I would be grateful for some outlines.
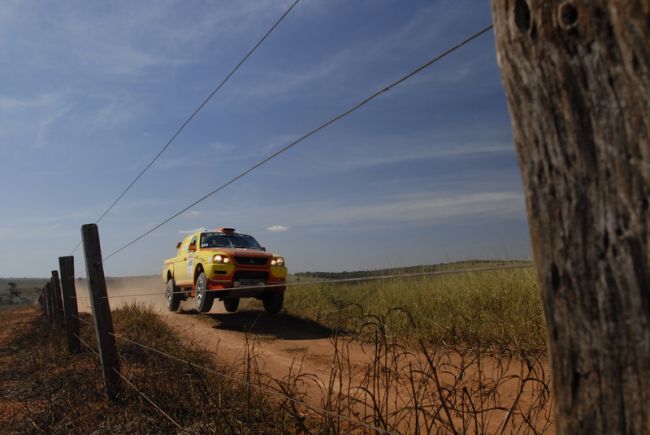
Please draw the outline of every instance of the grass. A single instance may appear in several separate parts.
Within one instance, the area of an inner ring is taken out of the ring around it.
[[[546,348],[546,334],[541,304],[533,268],[494,271],[473,272],[446,275],[371,281],[355,283],[332,283],[289,287],[285,297],[285,309],[293,314],[311,319],[330,327],[336,326],[343,318],[348,328],[355,332],[363,332],[364,319],[370,316],[380,316],[391,334],[410,342],[422,341],[436,345],[493,348],[505,351],[526,352],[537,352]],[[446,266],[440,270],[449,270],[468,267],[467,262]],[[488,267],[496,263],[471,263],[472,267]],[[302,275],[299,279],[305,281],[311,277]],[[336,279],[336,275],[328,274],[330,278]]]

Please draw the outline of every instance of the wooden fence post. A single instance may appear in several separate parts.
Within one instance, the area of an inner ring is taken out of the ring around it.
[[[45,286],[46,311],[47,317],[49,322],[51,323],[55,320],[53,318],[52,297],[51,286],[51,282],[47,282]]]
[[[506,92],[525,190],[532,243],[548,329],[557,434],[650,434],[650,66],[650,3],[646,0],[492,0],[498,61]]]
[[[45,287],[43,287],[37,301],[41,309],[44,313],[46,313],[45,302]]]
[[[78,308],[74,278],[74,256],[66,256],[64,257],[59,257],[59,266],[61,274],[61,284],[67,336],[68,344],[69,353],[77,353],[81,351],[79,335],[80,331],[79,329]]]
[[[63,326],[64,322],[63,315],[63,310],[61,294],[60,283],[58,271],[51,271],[52,276],[51,279],[52,286],[53,300],[54,302],[53,307],[53,311],[54,321],[57,326]]]
[[[95,329],[107,395],[110,399],[115,400],[120,386],[119,364],[113,329],[113,323],[109,304],[103,267],[100,242],[97,224],[87,224],[82,226],[81,230],[85,256],[86,273],[88,278],[88,284],[91,304],[95,323]]]

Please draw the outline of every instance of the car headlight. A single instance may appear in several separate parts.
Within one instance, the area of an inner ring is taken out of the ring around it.
[[[213,262],[217,264],[228,264],[230,261],[229,257],[222,255],[218,254],[213,257]]]
[[[283,266],[285,265],[285,261],[283,257],[276,257],[271,260],[271,265],[274,266]]]

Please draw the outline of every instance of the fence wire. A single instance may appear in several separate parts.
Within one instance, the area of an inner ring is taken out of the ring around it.
[[[449,275],[469,273],[534,268],[534,264],[524,264],[522,265],[507,265],[490,267],[474,268],[457,269],[445,271],[437,271],[397,274],[351,278],[331,279],[281,283],[283,284],[269,284],[249,286],[243,286],[213,290],[204,290],[205,293],[216,293],[231,290],[260,290],[272,288],[305,286],[326,284],[349,283],[363,282],[394,279],[401,278],[410,278]],[[154,293],[124,294],[122,295],[108,295],[104,298],[108,299],[134,297],[149,296],[156,296],[165,295],[167,292],[156,292]],[[176,291],[172,294],[184,294],[184,291]]]
[[[411,78],[429,67],[492,29],[494,25],[489,25],[459,42],[403,76],[387,85],[355,104],[351,107],[304,134],[295,140],[260,161],[226,182],[183,208],[153,227],[104,257],[102,262],[105,262],[112,257],[126,249],[153,232],[190,209],[239,180],[260,167],[284,153],[313,135],[351,114],[381,95]]]
[[[367,423],[336,413],[279,392],[267,386],[252,383],[223,373],[172,355],[156,348],[138,342],[122,336],[118,334],[109,332],[109,335],[124,342],[134,345],[146,350],[189,365],[193,367],[210,373],[227,380],[235,382],[241,385],[255,388],[262,392],[293,403],[296,405],[301,405],[320,413],[326,415],[344,420],[351,424],[360,426],[378,433],[394,435],[394,433]],[[114,368],[112,369],[130,386],[156,409],[183,432],[188,433],[182,426],[166,413],[152,400],[117,370]],[[86,348],[92,352],[99,358],[99,353],[77,334],[74,334]],[[73,317],[93,327],[93,323],[74,315]]]
[[[245,55],[225,77],[218,85],[202,102],[181,125],[167,142],[156,155],[147,165],[130,183],[117,197],[94,223],[99,223],[117,204],[134,185],[149,169],[160,157],[194,118],[248,59],[279,25],[298,3],[301,0],[295,0],[283,14],[251,49]],[[71,253],[74,254],[83,241],[79,241]]]
[[[169,354],[160,350],[135,341],[114,333],[111,333],[112,336],[123,341],[140,347],[144,349],[186,364],[198,369],[203,370],[227,380],[233,381],[242,385],[255,388],[261,391],[272,395],[282,399],[290,401],[295,404],[304,406],[313,410],[329,416],[339,418],[355,425],[363,426],[367,429],[384,434],[392,434],[394,433],[367,423],[344,416],[295,398],[289,396],[272,389],[270,387],[252,383],[233,377],[209,368]]]
[[[119,370],[113,368],[114,372],[131,387],[143,398],[148,402],[160,413],[179,429],[181,431],[184,433],[190,433],[184,429],[181,425],[168,414],[158,405],[142,391],[125,376],[121,374]]]

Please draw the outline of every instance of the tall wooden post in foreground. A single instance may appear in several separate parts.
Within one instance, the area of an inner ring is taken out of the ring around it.
[[[559,434],[650,434],[650,32],[650,2],[641,0],[493,0],[497,53],[510,110],[514,135],[525,187],[531,234],[549,333],[557,427]]]
[[[112,318],[108,301],[105,277],[103,269],[101,250],[97,224],[86,224],[81,228],[85,257],[86,270],[91,304],[95,323],[95,330],[107,396],[111,399],[116,399],[120,384],[119,369],[119,364],[115,341]]]
[[[79,335],[80,332],[78,314],[78,309],[75,284],[74,279],[74,257],[70,256],[59,257],[59,266],[61,274],[61,283],[65,320],[68,344],[68,349],[70,353],[77,353],[81,351]]]

